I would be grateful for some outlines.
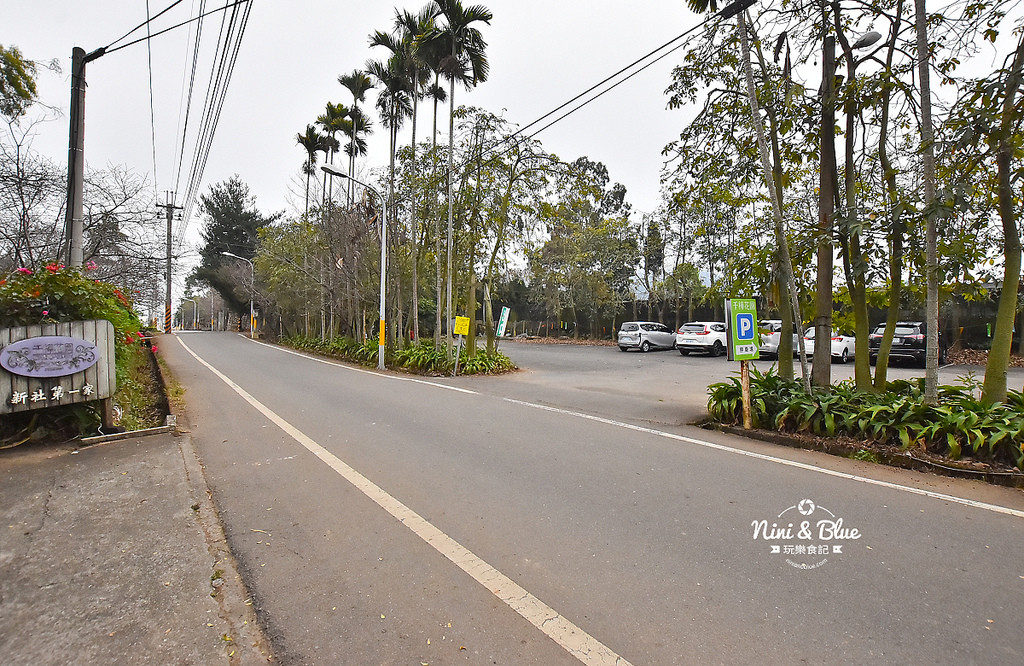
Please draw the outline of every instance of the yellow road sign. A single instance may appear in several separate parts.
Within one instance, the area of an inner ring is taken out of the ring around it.
[[[454,334],[459,335],[468,335],[469,333],[470,318],[457,316],[455,319]]]

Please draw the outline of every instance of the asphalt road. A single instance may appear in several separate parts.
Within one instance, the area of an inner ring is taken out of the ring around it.
[[[726,361],[671,353],[623,354],[616,349],[506,344],[505,351],[526,370],[507,377],[421,380],[324,363],[230,334],[180,335],[160,346],[177,380],[186,387],[187,418],[225,529],[281,664],[430,664],[717,663],[1023,663],[1024,569],[1020,556],[1024,519],[1024,493],[776,447],[685,425],[703,408],[707,376],[731,371]]]

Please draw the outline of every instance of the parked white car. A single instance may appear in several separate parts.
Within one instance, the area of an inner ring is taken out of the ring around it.
[[[720,356],[727,351],[727,331],[726,324],[722,322],[689,322],[682,325],[678,330],[675,337],[675,345],[680,354],[685,356],[694,351],[707,353],[712,356]]]
[[[761,342],[759,346],[759,353],[761,357],[778,357],[778,351],[781,339],[782,320],[762,320],[758,322],[761,335]],[[794,332],[792,336],[793,339],[792,346],[794,356],[798,356],[798,333]]]
[[[855,337],[846,335],[833,330],[831,338],[831,358],[845,364],[849,359],[854,357],[855,351]],[[805,347],[807,356],[813,356],[815,348],[815,329],[812,327],[807,329],[804,336]]]
[[[629,349],[638,349],[642,352],[646,352],[652,349],[670,349],[674,347],[675,341],[675,336],[671,328],[661,323],[641,321],[637,322],[622,322],[617,337],[617,343],[621,351],[625,352]]]

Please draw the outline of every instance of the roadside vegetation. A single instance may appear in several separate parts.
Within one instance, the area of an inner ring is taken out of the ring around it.
[[[117,390],[114,396],[115,413],[120,415],[120,427],[134,430],[162,424],[163,416],[161,409],[162,390],[154,372],[153,350],[142,343],[146,338],[130,299],[118,286],[91,277],[97,266],[90,264],[83,269],[72,269],[56,263],[48,263],[38,272],[24,267],[16,270],[6,279],[0,280],[0,328],[96,319],[108,320],[114,325]],[[0,424],[0,447],[20,444],[31,440],[62,441],[98,434],[101,423],[98,403],[80,403],[6,415]]]
[[[294,336],[279,340],[282,344],[298,349],[358,363],[366,366],[377,367],[379,348],[377,340],[368,339],[360,341],[350,338],[338,338],[323,340],[318,337]],[[385,364],[388,368],[399,369],[424,375],[451,375],[455,369],[455,355],[436,348],[430,343],[421,343],[386,353]],[[499,374],[513,371],[517,369],[513,362],[498,350],[491,352],[481,350],[471,358],[464,347],[459,357],[458,374]]]
[[[955,461],[966,458],[1024,470],[1024,393],[1010,390],[1004,403],[981,399],[981,385],[972,377],[962,377],[962,386],[939,386],[939,401],[933,405],[925,399],[924,379],[891,381],[879,392],[860,391],[850,381],[842,382],[827,390],[818,390],[808,394],[800,382],[779,376],[774,366],[763,372],[751,368],[751,412],[754,428],[831,438],[847,437],[862,441],[866,447],[874,444],[906,450],[919,450]],[[709,385],[708,413],[713,420],[730,425],[742,423],[742,392],[739,377],[732,377],[729,381]]]
[[[691,11],[707,19],[669,44],[675,67],[662,86],[668,108],[680,110],[678,136],[664,145],[660,200],[648,211],[635,210],[625,189],[595,155],[556,155],[511,114],[466,104],[473,89],[501,76],[488,62],[487,27],[503,18],[480,4],[435,0],[395,11],[392,20],[369,35],[369,62],[348,64],[303,125],[285,130],[295,143],[295,176],[302,190],[301,211],[261,212],[241,175],[213,185],[197,198],[203,243],[177,319],[225,327],[228,312],[247,322],[253,306],[262,336],[370,365],[377,361],[376,326],[386,320],[386,364],[424,373],[448,373],[455,366],[452,319],[466,315],[473,329],[459,363],[462,372],[501,372],[510,366],[497,350],[495,317],[508,306],[510,327],[535,321],[572,338],[610,338],[622,320],[653,320],[676,326],[698,316],[721,321],[723,298],[756,297],[761,315],[782,320],[778,374],[757,381],[775,385],[792,407],[762,391],[761,427],[819,434],[847,434],[952,456],[988,456],[1020,467],[1019,395],[1005,385],[1015,333],[1024,352],[1019,215],[1024,133],[1024,32],[1020,13],[1009,0],[953,1],[927,11],[922,0],[773,5],[753,11],[711,0],[687,0]],[[0,47],[0,115],[0,270],[18,280],[18,266],[39,276],[62,251],[66,173],[30,148],[46,117],[34,117],[37,78],[47,71],[11,45]],[[163,294],[152,283],[162,267],[162,223],[152,218],[154,186],[125,168],[113,167],[86,177],[85,259],[94,261],[103,279],[136,296],[140,308],[161,312]],[[810,323],[821,341],[835,329],[856,334],[855,379],[832,389],[829,364],[816,364],[797,392],[791,337]],[[929,340],[924,387],[890,384],[886,374],[897,321],[927,320]],[[987,350],[983,380],[960,388],[938,387],[937,338],[942,328],[946,345],[977,345]],[[633,132],[642,126],[646,109],[617,108],[606,125]],[[724,421],[734,417],[728,386],[714,389],[712,410]],[[876,367],[869,365],[868,331],[885,323]],[[387,132],[387,154],[368,155],[368,136]],[[41,285],[35,298],[58,298],[59,285]],[[46,316],[38,305],[18,314],[32,322]]]

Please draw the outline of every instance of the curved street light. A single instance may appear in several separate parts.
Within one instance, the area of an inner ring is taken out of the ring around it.
[[[198,304],[196,299],[182,297],[182,301],[192,302],[194,307],[193,316],[193,329],[197,329],[198,316],[197,314],[198,308]],[[184,311],[182,307],[182,329],[186,329],[184,315]]]
[[[230,257],[244,261],[250,265],[251,272],[250,293],[250,337],[255,340],[256,334],[256,324],[253,301],[255,285],[254,284],[254,263],[248,259],[226,251],[221,251],[221,255]]]
[[[387,256],[386,247],[387,203],[381,194],[374,188],[350,176],[331,164],[321,165],[321,170],[328,174],[350,180],[354,183],[362,186],[374,194],[382,203],[384,218],[381,222],[380,295],[379,310],[378,370],[385,370],[384,362],[385,334],[385,297],[386,287],[385,280]]]

